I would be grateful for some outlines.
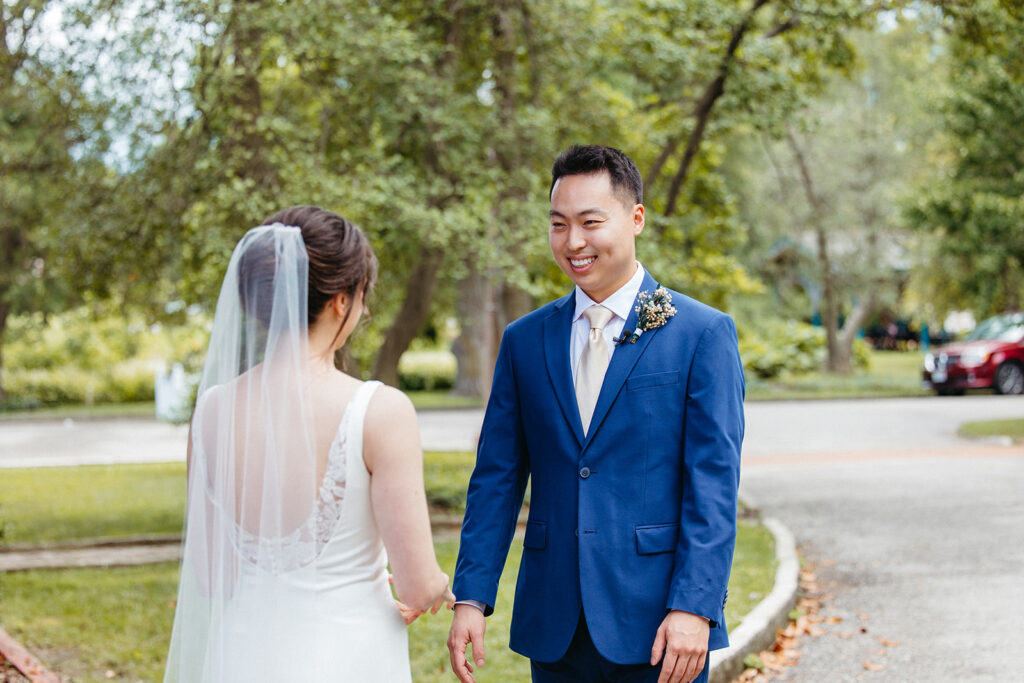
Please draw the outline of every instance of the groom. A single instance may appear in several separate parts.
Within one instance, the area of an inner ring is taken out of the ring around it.
[[[576,286],[572,292],[509,325],[502,340],[468,496],[453,590],[458,599],[448,641],[453,671],[465,683],[474,681],[466,647],[471,644],[475,666],[483,666],[485,619],[493,610],[500,576],[529,478],[531,498],[512,618],[510,648],[530,658],[533,681],[678,681],[707,680],[707,651],[728,646],[723,613],[735,537],[736,503],[743,421],[744,378],[732,319],[678,292],[663,290],[635,259],[635,239],[644,229],[641,176],[631,158],[615,148],[573,145],[553,165],[549,237],[554,259]]]

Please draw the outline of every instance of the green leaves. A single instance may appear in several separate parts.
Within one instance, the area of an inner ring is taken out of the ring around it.
[[[858,62],[848,32],[897,2],[865,4],[859,0],[640,0],[363,2],[355,0],[182,2],[67,0],[68,59],[58,63],[30,54],[32,88],[9,85],[0,115],[0,159],[45,159],[51,168],[0,179],[7,216],[33,231],[6,231],[14,258],[0,272],[0,284],[16,280],[22,309],[44,303],[58,309],[82,292],[158,311],[167,300],[212,306],[233,245],[246,230],[283,206],[312,202],[353,219],[368,232],[381,263],[372,331],[358,335],[351,355],[366,369],[402,305],[429,290],[413,328],[455,315],[462,285],[470,276],[544,300],[563,292],[568,282],[552,263],[545,236],[549,166],[558,152],[572,142],[601,142],[627,150],[647,175],[648,229],[639,241],[640,258],[668,284],[722,307],[730,294],[760,289],[738,258],[749,232],[727,164],[731,136],[754,129],[776,135],[837,70],[850,70]],[[45,287],[31,268],[37,253],[44,259]]]
[[[953,88],[944,101],[945,122],[948,133],[948,176],[922,188],[920,200],[909,202],[906,212],[911,223],[922,230],[929,269],[918,278],[920,289],[941,306],[951,308],[970,307],[981,317],[1007,310],[1018,310],[1024,302],[1024,219],[1024,133],[1019,123],[1024,106],[1024,58],[1018,48],[1024,38],[1024,14],[1011,3],[986,0],[945,8],[954,30],[949,76]]]

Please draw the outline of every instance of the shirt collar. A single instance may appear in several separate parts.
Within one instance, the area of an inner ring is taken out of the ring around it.
[[[603,301],[599,303],[613,312],[616,316],[624,321],[627,319],[645,277],[645,271],[642,265],[638,261],[636,271],[632,278],[619,289]],[[575,290],[576,307],[573,321],[579,320],[587,308],[596,304],[580,287],[576,285]]]

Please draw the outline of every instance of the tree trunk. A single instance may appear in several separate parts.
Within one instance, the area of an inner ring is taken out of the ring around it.
[[[819,269],[822,280],[822,297],[821,312],[822,322],[826,335],[826,345],[827,355],[825,365],[825,370],[832,373],[849,372],[849,369],[843,370],[840,358],[841,354],[838,337],[838,300],[828,249],[828,242],[826,232],[820,225],[815,228],[817,240]]]
[[[461,396],[486,397],[489,393],[501,335],[507,323],[529,311],[531,302],[528,295],[512,285],[503,283],[503,274],[495,269],[484,274],[475,269],[474,260],[466,260],[470,274],[458,284],[458,313],[461,329],[460,334],[453,347],[458,363],[458,375],[452,393]],[[523,166],[522,151],[530,142],[522,138],[516,115],[519,98],[517,82],[519,68],[517,15],[524,22],[529,22],[526,8],[518,3],[504,1],[493,4],[492,33],[496,48],[494,75],[497,104],[495,111],[498,130],[508,133],[512,141],[496,140],[491,150],[499,166],[510,181],[501,186],[492,209],[493,218],[488,235],[497,240],[493,225],[507,225],[507,216],[502,216],[502,206],[507,200],[521,199],[527,194],[521,186],[510,180],[516,177],[515,171]],[[514,243],[509,247],[514,258],[519,250],[518,244]]]
[[[838,294],[829,254],[827,232],[824,221],[825,200],[816,190],[807,159],[796,137],[791,130],[787,129],[787,140],[799,170],[802,184],[810,210],[810,222],[816,236],[819,270],[822,283],[822,296],[821,309],[822,323],[825,330],[827,355],[824,370],[828,372],[836,373],[849,372],[849,358],[845,359],[847,368],[843,369],[838,333]]]
[[[452,346],[458,365],[456,381],[452,391],[453,395],[484,398],[488,395],[493,374],[494,342],[494,288],[487,278],[470,265],[470,273],[458,283],[457,312],[460,325],[460,334]]]
[[[876,298],[873,291],[868,291],[866,295],[860,298],[849,315],[846,319],[842,328],[838,335],[836,353],[833,363],[834,367],[833,372],[844,373],[850,373],[853,369],[852,357],[853,353],[853,345],[856,339],[858,331],[864,324],[876,307]]]
[[[444,261],[443,253],[436,250],[424,250],[417,264],[407,283],[405,297],[401,307],[386,335],[375,359],[373,370],[373,377],[392,386],[398,387],[398,364],[401,356],[429,319],[433,297],[437,287],[439,273]]]
[[[11,308],[10,304],[6,301],[0,300],[0,403],[3,403],[7,397],[3,384],[2,372],[3,368],[3,339],[4,333]]]
[[[502,332],[507,325],[534,310],[534,301],[532,296],[526,291],[512,283],[504,283],[500,289],[496,319],[497,331]]]

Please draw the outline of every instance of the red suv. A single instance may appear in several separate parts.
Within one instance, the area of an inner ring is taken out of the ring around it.
[[[963,394],[965,389],[990,387],[998,394],[1021,394],[1024,389],[1024,313],[1013,313],[993,317],[983,321],[961,341],[939,347],[926,355],[924,360],[923,377],[925,388],[934,389],[940,395]]]

